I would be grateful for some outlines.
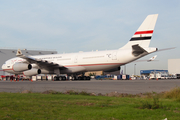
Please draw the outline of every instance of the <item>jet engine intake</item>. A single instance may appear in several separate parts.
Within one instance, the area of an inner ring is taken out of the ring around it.
[[[41,74],[41,70],[39,69],[33,68],[30,70],[25,71],[22,73],[26,76],[31,76]]]
[[[14,68],[12,69],[16,72],[20,72],[24,71],[29,70],[33,67],[32,66],[31,64],[23,63],[15,63],[12,68]]]

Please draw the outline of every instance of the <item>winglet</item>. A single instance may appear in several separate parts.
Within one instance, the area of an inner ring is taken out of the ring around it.
[[[20,49],[18,49],[16,55],[17,56],[22,56],[23,55]]]

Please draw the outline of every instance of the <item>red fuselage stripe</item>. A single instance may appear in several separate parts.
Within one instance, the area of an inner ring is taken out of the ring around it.
[[[114,65],[123,64],[121,63],[107,63],[103,64],[90,64],[78,65],[67,65],[63,67],[69,67],[82,66],[92,66],[105,65]]]
[[[138,31],[133,35],[144,34],[152,34],[153,32],[153,30],[148,30],[150,31]]]

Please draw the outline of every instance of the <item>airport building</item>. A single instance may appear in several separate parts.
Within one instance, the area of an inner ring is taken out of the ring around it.
[[[180,59],[169,59],[168,62],[168,68],[169,74],[175,75],[176,74],[180,74]]]
[[[9,75],[9,73],[4,72],[1,67],[5,62],[6,61],[9,59],[14,58],[12,57],[16,57],[16,55],[17,49],[0,49],[0,75]],[[30,55],[38,55],[53,54],[57,54],[57,51],[53,51],[41,50],[35,50],[23,49],[21,50],[23,54],[27,56]]]

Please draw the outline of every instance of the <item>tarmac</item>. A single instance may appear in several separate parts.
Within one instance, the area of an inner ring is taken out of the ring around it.
[[[97,94],[99,93],[104,94],[114,92],[122,93],[135,94],[151,92],[155,92],[159,93],[161,92],[168,91],[176,87],[180,87],[180,79],[169,79],[167,80],[100,80],[80,81],[32,81],[34,82],[28,81],[0,81],[0,92],[9,92],[14,93],[21,92],[25,90],[28,90],[32,92],[43,92],[48,90],[52,90],[60,92],[65,92],[69,90],[79,91],[78,92],[84,91]]]

